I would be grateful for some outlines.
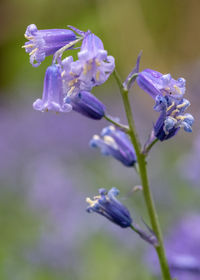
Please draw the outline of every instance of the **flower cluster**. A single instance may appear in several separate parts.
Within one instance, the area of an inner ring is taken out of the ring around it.
[[[193,116],[190,114],[184,112],[190,106],[190,102],[187,99],[183,98],[186,88],[186,82],[184,78],[173,79],[169,73],[164,75],[154,70],[146,69],[138,73],[136,80],[141,89],[147,92],[155,101],[154,111],[160,112],[160,116],[154,126],[154,133],[155,137],[161,141],[166,140],[174,136],[178,131],[181,127],[187,132],[192,132],[192,127],[194,120]]]
[[[159,72],[149,69],[139,72],[139,66],[141,55],[139,55],[135,66],[126,79],[123,84],[115,71],[115,76],[120,88],[123,97],[127,118],[130,126],[128,127],[119,123],[113,118],[106,114],[106,109],[103,103],[92,94],[92,89],[105,83],[115,68],[115,61],[113,57],[109,56],[103,45],[102,40],[90,31],[85,32],[71,26],[67,29],[38,30],[34,24],[30,24],[27,28],[25,36],[29,41],[25,43],[24,49],[30,54],[30,61],[33,66],[39,66],[46,56],[53,55],[53,62],[46,70],[44,82],[43,95],[41,99],[37,99],[33,104],[33,109],[45,112],[49,111],[60,112],[68,112],[72,110],[92,119],[97,120],[104,118],[109,121],[114,125],[106,127],[101,131],[100,135],[94,135],[90,142],[90,147],[99,148],[103,155],[109,155],[116,159],[127,167],[135,167],[138,160],[139,172],[142,180],[142,172],[145,172],[145,163],[144,158],[151,147],[158,140],[162,141],[172,138],[182,128],[187,132],[191,132],[194,119],[192,115],[185,111],[190,105],[190,103],[184,96],[186,89],[185,83],[185,78],[173,79],[169,73],[164,75]],[[119,193],[118,189],[112,188],[108,191],[103,188],[99,190],[99,195],[92,199],[88,198],[86,200],[89,205],[87,208],[88,213],[96,212],[122,228],[131,228],[144,240],[156,247],[162,243],[148,226],[148,233],[140,228],[132,219],[128,210],[123,204],[118,201],[116,197]],[[154,99],[155,103],[154,110],[160,113],[158,119],[154,125],[153,130],[146,146],[142,150],[136,134],[132,120],[130,104],[126,95],[135,81],[145,91]],[[68,56],[62,60],[63,53],[69,49],[74,50],[78,48],[77,59],[72,56]],[[81,47],[77,46],[81,41]],[[145,183],[143,187],[145,192]],[[148,183],[146,187],[148,190]]]
[[[73,27],[70,27],[73,31],[69,29],[60,29],[38,30],[36,25],[32,24],[27,27],[25,38],[30,40],[23,46],[30,55],[30,61],[33,66],[39,66],[46,56],[54,55],[53,64],[47,68],[45,76],[43,94],[42,98],[35,101],[33,105],[34,109],[39,110],[43,112],[47,111],[66,112],[73,110],[93,119],[101,119],[105,113],[105,106],[96,98],[90,93],[93,87],[103,84],[109,77],[115,67],[115,62],[113,57],[108,55],[101,40],[96,35],[89,31],[85,32],[79,30]],[[69,56],[62,60],[61,58],[63,51],[73,47],[78,41],[82,41],[81,47],[78,53],[78,59],[74,61],[73,57]],[[57,59],[58,64],[55,63]]]

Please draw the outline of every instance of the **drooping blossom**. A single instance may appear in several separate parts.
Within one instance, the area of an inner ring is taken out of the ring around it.
[[[99,195],[94,197],[93,200],[89,198],[86,199],[86,201],[89,205],[87,208],[88,213],[95,212],[107,218],[107,219],[123,228],[130,227],[132,223],[132,219],[128,210],[125,206],[116,199],[116,197],[119,193],[119,190],[113,187],[107,193],[107,190],[102,188],[103,189],[99,189]]]
[[[123,132],[113,126],[109,126],[109,127],[104,128],[101,133],[101,136],[95,135],[93,137],[90,142],[90,146],[96,148],[100,148],[103,155],[110,155],[114,157],[114,158],[118,160],[126,166],[133,166],[136,162],[136,157],[134,149],[127,135]]]
[[[156,104],[155,102],[154,110],[161,113],[157,121],[154,126],[154,135],[161,141],[166,140],[172,137],[177,133],[180,128],[182,128],[187,132],[192,132],[192,125],[194,121],[194,119],[192,115],[184,112],[190,106],[190,102],[186,99],[176,100],[174,100],[168,96],[162,97],[164,96],[158,95],[157,95],[155,99]]]
[[[185,93],[186,87],[185,89],[186,82],[184,78],[179,78],[176,80],[172,78],[170,74],[161,74],[161,73],[151,69],[145,69],[139,73],[136,80],[141,89],[142,89],[152,96],[155,99],[157,95],[159,95],[166,96],[164,95],[170,96],[175,99],[182,99]]]
[[[45,58],[45,57],[53,54],[59,49],[71,42],[75,40],[77,38],[75,34],[72,30],[66,29],[54,29],[38,30],[35,24],[30,24],[27,28],[25,34],[25,38],[30,41],[25,43],[24,47],[27,53],[29,53],[30,57],[30,63],[35,67],[39,66],[41,63]]]
[[[44,83],[43,94],[42,99],[37,99],[33,104],[33,109],[38,110],[43,112],[47,111],[64,112],[68,112],[72,110],[72,106],[64,103],[63,98],[64,98],[63,91],[61,75],[61,70],[59,65],[52,65],[47,68],[45,76]]]

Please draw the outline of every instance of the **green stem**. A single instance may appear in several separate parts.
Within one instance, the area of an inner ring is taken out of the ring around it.
[[[153,199],[149,185],[146,164],[146,156],[142,153],[140,143],[136,133],[135,125],[129,100],[128,95],[128,90],[125,89],[116,71],[115,70],[114,76],[119,86],[122,97],[127,118],[129,126],[129,134],[136,153],[139,170],[141,181],[143,188],[143,193],[148,212],[151,223],[152,228],[155,233],[159,243],[156,249],[160,264],[163,278],[165,280],[171,280],[170,272],[165,253],[164,247],[161,230],[158,218]]]
[[[155,138],[154,140],[145,147],[144,148],[142,152],[145,156],[147,156],[153,146],[158,142],[158,138]]]
[[[108,121],[114,125],[118,127],[122,130],[127,133],[129,132],[129,127],[120,123],[119,123],[112,119],[114,118],[110,117],[112,116],[104,115],[104,118]]]

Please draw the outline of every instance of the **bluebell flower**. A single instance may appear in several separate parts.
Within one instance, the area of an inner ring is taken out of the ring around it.
[[[132,219],[129,212],[127,208],[116,199],[116,196],[119,194],[119,190],[115,188],[111,188],[107,193],[107,190],[102,188],[103,189],[99,189],[99,195],[94,197],[93,200],[89,198],[86,199],[86,201],[89,205],[87,208],[88,213],[95,212],[107,218],[107,219],[123,228],[130,227],[132,223]]]
[[[89,31],[84,34],[84,36],[80,50],[78,53],[78,60],[74,62],[72,57],[67,58],[62,62],[63,68],[63,78],[65,82],[64,85],[65,92],[69,95],[69,94],[76,93],[82,90],[90,91],[94,87],[103,84],[108,78],[113,71],[115,67],[115,62],[113,56],[108,56],[107,52],[104,48],[102,41],[95,35]]]
[[[95,148],[97,147],[101,149],[101,153],[104,155],[110,155],[114,157],[114,158],[118,160],[126,166],[133,166],[136,162],[136,157],[134,149],[127,135],[123,132],[113,126],[109,126],[109,127],[104,128],[101,133],[101,136],[95,135],[93,137],[91,141],[90,142],[90,146]]]
[[[178,99],[182,99],[186,89],[185,86],[186,82],[184,78],[179,78],[176,80],[172,78],[170,74],[166,74],[164,75],[154,70],[149,69],[145,69],[139,73],[136,80],[139,86],[145,91],[149,94],[155,99],[157,95],[167,96],[171,96],[171,98]]]
[[[89,92],[85,91],[80,91],[78,94],[69,96],[65,99],[65,103],[66,103],[71,105],[73,110],[80,113],[85,116],[93,119],[100,120],[105,114],[105,108],[104,104],[100,101],[93,95]]]
[[[43,93],[42,99],[37,99],[33,104],[33,109],[38,110],[43,112],[47,111],[64,112],[68,112],[72,110],[72,106],[68,104],[64,104],[63,97],[64,99],[63,92],[62,82],[61,75],[61,70],[59,65],[52,65],[47,68],[45,75]]]
[[[106,51],[100,38],[98,38],[95,34],[91,33],[88,34],[88,35],[84,37],[81,48],[80,52],[78,54],[79,61],[83,68],[83,70],[80,77],[80,80],[87,83],[87,84],[91,83],[91,86],[95,86],[103,84],[108,78],[113,71],[115,67],[115,61],[113,56],[108,56]]]
[[[154,110],[155,110],[161,113],[155,125],[154,126],[154,134],[160,141],[166,140],[172,137],[177,133],[180,128],[182,128],[187,132],[192,132],[192,127],[194,120],[193,116],[191,114],[185,113],[185,110],[190,106],[190,102],[187,99],[175,100],[167,96],[163,97],[164,96],[157,95],[155,99],[156,104],[155,102]]]
[[[73,41],[77,38],[75,34],[72,30],[62,29],[56,29],[38,30],[35,24],[32,24],[27,27],[25,34],[25,38],[30,41],[25,43],[24,47],[27,53],[29,53],[30,57],[30,63],[35,67],[39,66],[41,63],[45,58],[45,57],[53,54],[59,49],[69,43]]]

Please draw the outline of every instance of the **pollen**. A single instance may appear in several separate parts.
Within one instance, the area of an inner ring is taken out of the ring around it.
[[[93,200],[88,197],[87,196],[86,201],[92,208],[98,201],[97,199],[95,200]]]

